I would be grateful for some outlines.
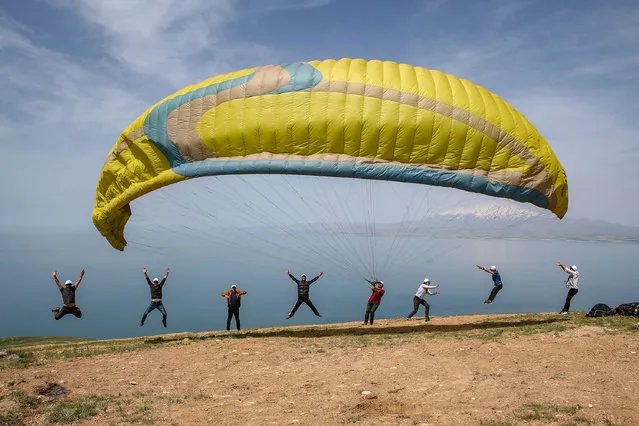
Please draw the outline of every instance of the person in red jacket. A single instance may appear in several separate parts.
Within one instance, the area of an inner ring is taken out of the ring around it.
[[[379,306],[382,298],[385,293],[383,281],[379,280],[372,281],[366,280],[371,286],[372,293],[368,300],[368,301],[365,313],[364,325],[368,325],[369,320],[370,318],[370,325],[373,325],[375,312]]]

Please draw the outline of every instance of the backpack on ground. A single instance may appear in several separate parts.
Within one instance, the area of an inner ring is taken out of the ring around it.
[[[616,313],[620,315],[629,316],[639,317],[639,302],[636,302],[632,303],[628,303],[620,305],[616,308],[615,309]]]
[[[591,309],[586,315],[586,317],[595,317],[608,316],[615,315],[616,311],[607,305],[605,304],[595,304]]]

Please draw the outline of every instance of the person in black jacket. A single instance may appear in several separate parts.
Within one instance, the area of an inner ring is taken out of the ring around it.
[[[222,293],[221,296],[227,298],[228,312],[226,330],[230,332],[230,326],[232,317],[235,316],[236,326],[239,332],[240,328],[239,309],[241,305],[241,297],[248,293],[242,290],[238,290],[236,285],[234,283],[230,290]]]
[[[52,309],[55,320],[58,320],[67,314],[72,314],[78,318],[82,318],[82,313],[75,303],[75,293],[82,280],[85,273],[84,269],[83,269],[80,276],[74,285],[72,281],[66,280],[64,288],[60,283],[57,276],[57,271],[54,270],[52,274],[53,278],[61,293],[62,293],[63,303],[62,309],[56,307]]]
[[[318,311],[311,301],[309,297],[309,289],[310,285],[319,279],[323,274],[321,271],[320,274],[308,282],[305,274],[302,274],[300,281],[293,276],[287,268],[285,272],[297,285],[298,298],[296,303],[293,308],[287,316],[286,319],[292,318],[299,307],[302,303],[306,303],[311,309],[316,316],[323,317]]]
[[[157,309],[162,313],[163,317],[162,322],[165,328],[167,327],[167,314],[162,302],[162,289],[168,276],[170,272],[170,268],[167,268],[166,272],[161,282],[156,278],[154,278],[152,283],[148,276],[146,267],[145,269],[144,267],[143,272],[147,282],[150,288],[151,294],[151,303],[146,310],[140,322],[140,326],[143,326],[147,316],[152,310]]]

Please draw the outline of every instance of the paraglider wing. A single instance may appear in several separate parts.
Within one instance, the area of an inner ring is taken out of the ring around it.
[[[390,62],[341,59],[251,68],[212,78],[181,90],[153,106],[126,128],[108,155],[98,182],[93,219],[95,225],[115,249],[123,250],[126,245],[124,227],[131,214],[129,203],[138,197],[163,186],[187,179],[212,175],[269,173],[314,175],[410,182],[450,187],[529,203],[551,210],[561,219],[568,208],[567,180],[564,170],[548,144],[526,118],[498,96],[468,81],[437,71]]]

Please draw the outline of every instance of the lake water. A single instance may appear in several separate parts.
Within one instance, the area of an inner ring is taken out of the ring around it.
[[[241,317],[243,328],[362,320],[370,291],[360,272],[340,266],[340,255],[329,261],[297,249],[287,253],[276,253],[263,242],[278,237],[273,235],[248,241],[236,239],[232,248],[220,243],[199,245],[191,241],[182,244],[168,237],[154,241],[151,247],[131,245],[124,253],[114,251],[94,230],[81,232],[6,232],[2,234],[1,260],[3,308],[0,312],[0,336],[35,335],[58,335],[110,338],[150,335],[167,332],[218,330],[226,327],[226,300],[219,295],[234,283],[249,293],[242,300]],[[639,243],[461,239],[425,241],[416,238],[403,241],[400,259],[386,252],[381,242],[376,255],[377,277],[385,281],[386,294],[376,314],[377,318],[404,317],[412,308],[412,295],[425,276],[440,284],[441,295],[430,298],[432,316],[469,314],[560,311],[566,294],[565,275],[555,263],[578,264],[581,273],[580,292],[573,300],[572,310],[586,310],[599,302],[615,307],[622,303],[639,301],[639,292],[633,264],[639,257]],[[76,300],[84,315],[81,321],[70,315],[56,322],[50,310],[61,303],[61,297],[51,277],[52,270],[57,268],[61,280],[75,280],[82,268],[86,268],[86,276],[78,291]],[[162,328],[159,311],[151,313],[144,328],[139,326],[140,318],[150,300],[149,290],[142,274],[143,266],[149,267],[149,275],[160,277],[168,265],[173,269],[164,289],[164,304],[168,312],[169,329]],[[283,273],[286,267],[295,275],[306,273],[309,277],[324,270],[324,276],[311,287],[311,298],[325,318],[316,318],[304,304],[289,322],[284,319],[296,299],[295,284]],[[474,267],[478,264],[499,266],[505,286],[492,306],[482,304],[493,286],[490,276]]]

